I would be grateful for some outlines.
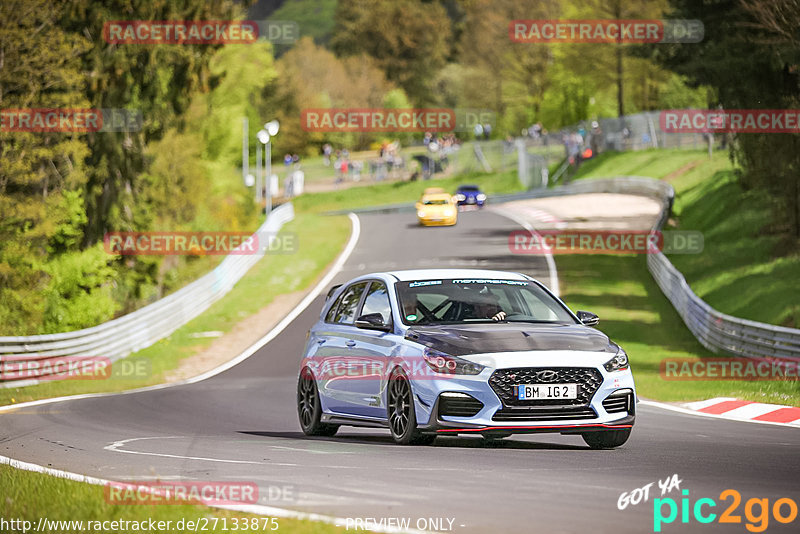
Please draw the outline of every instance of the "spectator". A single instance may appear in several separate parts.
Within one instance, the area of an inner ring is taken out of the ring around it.
[[[331,162],[330,159],[332,152],[332,148],[330,144],[326,142],[323,146],[323,161],[325,166],[329,166]]]
[[[597,121],[593,121],[592,125],[590,141],[590,146],[592,153],[592,157],[596,156],[600,151],[601,142],[603,133],[601,127]]]

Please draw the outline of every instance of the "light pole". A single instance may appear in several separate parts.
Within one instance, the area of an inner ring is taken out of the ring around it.
[[[264,130],[261,131],[266,133],[265,150],[266,155],[265,162],[266,171],[265,176],[267,196],[266,214],[269,215],[272,209],[272,184],[271,161],[271,145],[270,141],[272,137],[276,136],[279,130],[279,122],[275,119],[264,124]]]
[[[261,159],[261,145],[257,143],[256,148],[256,178],[255,183],[256,187],[255,196],[256,201],[260,206],[261,194],[261,176],[262,172]]]
[[[265,155],[267,160],[269,159],[266,150],[270,140],[270,136],[266,130],[262,129],[257,134],[257,138],[260,144],[257,145],[257,193],[256,197],[260,207],[260,202],[262,198],[263,186],[263,182],[261,178],[262,174],[261,159],[261,144],[264,144],[265,148]],[[268,177],[263,181],[269,181]]]
[[[249,140],[248,125],[248,118],[244,116],[243,121],[243,132],[242,155],[242,176],[244,181],[247,182],[247,177],[249,173],[249,161],[248,144]]]

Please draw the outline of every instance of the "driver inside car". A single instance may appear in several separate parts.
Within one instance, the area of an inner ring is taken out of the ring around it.
[[[508,315],[502,309],[499,303],[499,299],[486,288],[485,288],[470,297],[471,311],[470,316],[464,318],[479,319],[490,319],[496,322],[504,321]]]

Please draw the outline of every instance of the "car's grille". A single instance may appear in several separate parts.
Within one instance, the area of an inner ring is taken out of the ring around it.
[[[594,394],[602,383],[602,376],[597,369],[589,368],[563,367],[559,368],[522,368],[500,369],[496,370],[489,379],[489,384],[500,399],[504,407],[525,407],[568,406],[588,406]],[[576,399],[524,400],[518,400],[516,386],[523,384],[541,384],[546,385],[556,383],[574,383],[578,385]],[[546,370],[555,372],[555,377],[545,383],[538,379],[535,374]]]
[[[545,407],[530,407],[502,408],[494,414],[493,420],[498,421],[515,421],[519,420],[534,421],[542,421],[546,420],[551,421],[583,419],[592,419],[597,417],[595,412],[590,406],[547,406]]]
[[[613,394],[603,400],[602,404],[607,413],[612,413],[628,412],[632,415],[634,411],[633,404],[633,396],[631,392],[627,392],[623,394]]]
[[[439,404],[438,411],[440,416],[465,417],[470,417],[476,415],[485,406],[480,401],[471,396],[464,394],[452,395],[454,394],[443,393],[439,398]]]

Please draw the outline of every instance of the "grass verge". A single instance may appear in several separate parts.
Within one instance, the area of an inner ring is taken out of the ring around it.
[[[105,530],[126,533],[143,532],[148,531],[148,520],[171,522],[168,528],[158,531],[175,532],[195,530],[185,525],[189,520],[200,526],[200,530],[211,532],[228,532],[232,530],[242,530],[256,532],[272,531],[275,526],[263,517],[196,505],[116,505],[106,501],[103,487],[54,477],[48,475],[20,470],[6,465],[0,465],[0,486],[4,490],[0,505],[0,517],[6,521],[15,520],[30,521],[30,531],[36,528],[41,517],[51,521],[83,521],[83,529],[74,523],[70,525],[51,525],[42,532],[75,533]],[[340,532],[344,529],[327,524],[305,520],[275,518],[278,526],[276,531],[295,534]],[[114,529],[86,528],[89,522],[117,521],[143,522],[143,528],[120,528]],[[258,529],[240,528],[244,524],[251,525],[257,520]],[[178,522],[182,520],[185,527],[178,529]],[[22,532],[22,527],[10,530]]]
[[[598,328],[624,348],[629,356],[639,394],[644,397],[664,401],[687,401],[724,396],[762,402],[800,406],[800,381],[675,381],[662,379],[659,372],[661,360],[668,358],[697,358],[715,356],[697,341],[656,284],[648,270],[645,256],[560,255],[557,261],[562,299],[574,310],[588,310],[596,313],[602,318]]]
[[[735,180],[734,169],[724,152],[716,152],[710,160],[705,150],[649,150],[639,152],[603,154],[581,166],[575,178],[638,175],[666,179],[676,188],[676,199],[670,229],[699,230],[705,235],[705,251],[696,255],[671,255],[670,259],[685,276],[694,291],[713,307],[731,315],[774,324],[798,326],[800,288],[795,281],[800,268],[800,256],[795,252],[776,258],[776,249],[782,241],[776,235],[763,235],[762,229],[771,223],[766,201],[758,192],[744,192]],[[696,340],[650,276],[645,257],[623,256],[565,256],[556,259],[564,298],[573,309],[588,309],[602,316],[601,329],[626,348],[630,356],[640,393],[645,397],[668,401],[684,401],[721,396],[781,404],[800,405],[800,381],[666,381],[659,376],[659,362],[665,358],[690,358],[714,356]]]
[[[498,173],[472,173],[456,176],[426,180],[390,182],[326,192],[305,194],[293,201],[298,211],[315,213],[412,202],[417,201],[426,187],[441,187],[452,194],[460,184],[476,184],[488,195],[516,192],[523,190],[514,170]]]
[[[281,232],[293,232],[296,236],[297,248],[295,253],[267,255],[250,270],[229,293],[202,314],[174,332],[168,337],[115,363],[111,369],[132,369],[125,377],[113,371],[109,380],[71,380],[55,381],[27,387],[0,389],[0,405],[4,405],[52,397],[88,393],[121,391],[161,383],[166,373],[178,367],[182,360],[199,352],[213,342],[213,338],[195,338],[192,334],[213,331],[229,332],[238,322],[272,302],[276,296],[308,288],[328,265],[333,262],[344,246],[350,232],[350,223],[347,217],[324,217],[319,215],[298,213],[295,219],[284,226]],[[142,368],[147,372],[136,372]]]
[[[743,190],[736,178],[735,169],[726,152],[717,151],[710,160],[706,151],[673,149],[622,153],[606,153],[582,165],[575,178],[585,178],[620,175],[639,175],[668,180],[676,190],[673,217],[667,229],[700,231],[704,236],[704,251],[700,254],[685,255],[673,254],[669,258],[683,274],[695,293],[717,310],[737,317],[800,329],[800,285],[795,282],[800,269],[800,244],[776,231],[769,198],[759,190]]]

